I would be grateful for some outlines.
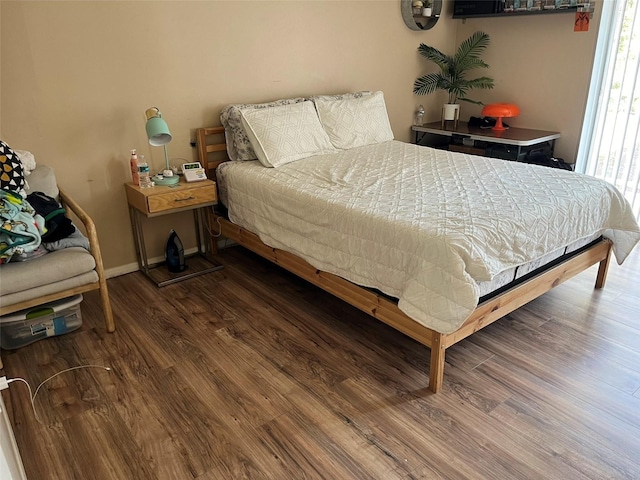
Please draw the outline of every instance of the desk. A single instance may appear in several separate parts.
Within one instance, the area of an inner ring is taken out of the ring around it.
[[[207,237],[207,207],[217,204],[217,195],[216,184],[211,179],[187,184],[182,178],[180,183],[175,186],[158,186],[147,188],[142,188],[132,183],[126,183],[125,185],[138,262],[141,271],[160,287],[199,275],[222,269],[221,265],[211,259],[211,239]],[[142,216],[150,218],[184,211],[193,211],[198,251],[196,255],[189,256],[188,268],[184,272],[176,273],[171,273],[166,269],[155,269],[165,262],[151,265],[148,260],[141,221]]]
[[[414,143],[429,146],[478,155],[509,160],[521,161],[531,151],[539,151],[553,156],[555,141],[562,135],[558,132],[537,130],[512,127],[504,131],[494,131],[490,129],[482,129],[468,126],[467,122],[459,122],[457,128],[443,129],[440,122],[434,122],[419,126],[411,126],[414,134]]]

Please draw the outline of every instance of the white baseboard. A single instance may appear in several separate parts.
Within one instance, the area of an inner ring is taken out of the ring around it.
[[[107,279],[134,272],[140,270],[137,262],[134,263],[131,263],[124,265],[107,269],[105,269],[105,275]]]

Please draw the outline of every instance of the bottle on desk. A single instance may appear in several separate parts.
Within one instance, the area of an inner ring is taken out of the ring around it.
[[[144,188],[155,186],[150,175],[150,170],[149,166],[144,157],[144,155],[140,155],[137,162],[137,167],[139,178],[139,187]]]
[[[422,126],[424,122],[424,116],[425,112],[424,108],[421,104],[415,114],[415,125],[418,126]]]
[[[132,181],[135,185],[140,186],[140,179],[138,169],[138,159],[137,154],[135,148],[130,151],[131,155],[130,160],[130,166],[132,177]]]

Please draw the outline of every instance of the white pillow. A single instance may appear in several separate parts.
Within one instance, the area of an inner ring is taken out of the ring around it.
[[[333,100],[325,98],[319,98],[315,100],[316,107],[320,120],[334,147],[338,149],[346,149],[388,141],[394,139],[384,101],[383,93],[379,91],[372,94],[356,98],[346,98],[338,100]]]
[[[36,161],[34,156],[31,152],[27,151],[17,150],[13,150],[18,156],[22,164],[23,170],[24,175],[30,175],[32,171],[36,168]]]
[[[242,122],[250,142],[260,162],[267,167],[276,167],[297,160],[315,155],[336,152],[330,141],[319,120],[312,101],[284,105],[258,110],[242,110]]]
[[[242,125],[242,119],[241,112],[246,109],[263,109],[281,105],[301,102],[307,99],[300,97],[298,98],[277,100],[272,102],[257,104],[234,104],[226,106],[221,112],[220,117],[221,123],[225,129],[225,139],[230,160],[236,161],[255,160],[257,157],[253,149]]]

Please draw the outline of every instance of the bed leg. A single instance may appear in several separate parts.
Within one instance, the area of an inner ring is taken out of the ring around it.
[[[596,289],[600,289],[604,287],[608,270],[611,257],[612,250],[610,243],[606,258],[600,262],[596,280],[595,287]]]
[[[430,365],[429,390],[434,393],[438,393],[442,387],[444,374],[445,358],[444,336],[442,334],[434,332],[431,348]]]

